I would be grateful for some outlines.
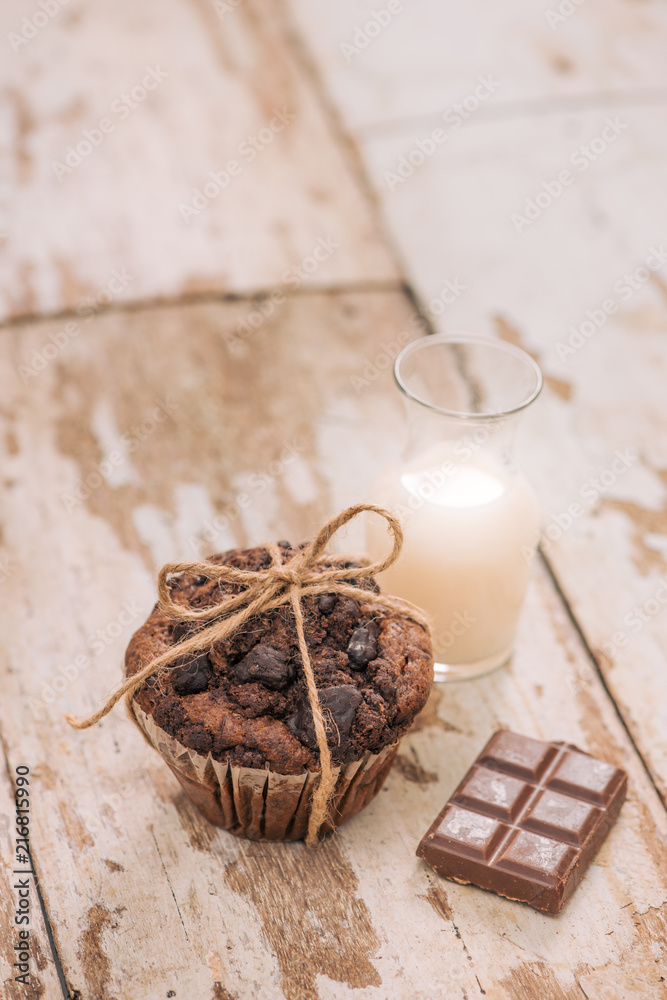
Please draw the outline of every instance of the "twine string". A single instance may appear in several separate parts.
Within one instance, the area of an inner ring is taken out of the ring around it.
[[[337,777],[332,765],[325,724],[305,635],[302,601],[304,597],[331,593],[352,598],[359,603],[372,603],[408,617],[429,631],[429,620],[419,608],[399,598],[360,589],[347,581],[371,578],[389,567],[398,558],[403,542],[403,532],[397,519],[386,509],[372,504],[362,503],[351,506],[327,521],[312,540],[285,562],[280,547],[273,543],[265,545],[272,563],[267,569],[252,571],[200,561],[167,563],[160,571],[158,582],[159,606],[170,618],[204,625],[195,634],[175,644],[124,681],[99,709],[87,718],[80,719],[68,714],[65,719],[75,729],[89,728],[106,716],[123,696],[131,716],[135,718],[132,703],[134,694],[150,676],[174,665],[174,661],[188,654],[207,650],[233,633],[255,615],[288,605],[292,609],[321,766],[320,778],[314,793],[306,841],[309,846],[316,845],[319,831],[325,820]],[[363,512],[376,513],[387,521],[393,544],[388,556],[376,562],[365,560],[362,565],[346,566],[346,557],[323,554],[327,545],[339,529]],[[171,577],[184,573],[200,575],[241,586],[240,593],[227,595],[218,603],[199,610],[173,600],[169,584]]]

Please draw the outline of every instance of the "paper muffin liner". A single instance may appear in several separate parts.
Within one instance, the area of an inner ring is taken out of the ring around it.
[[[320,771],[308,771],[295,775],[284,775],[269,769],[241,767],[212,759],[211,755],[203,756],[185,746],[156,725],[152,717],[144,712],[135,701],[133,709],[137,722],[149,741],[159,752],[178,780],[191,801],[208,820],[237,836],[255,840],[285,841],[305,839],[314,791]],[[386,747],[376,755],[367,751],[362,759],[333,768],[337,778],[329,809],[330,821],[322,825],[321,832],[326,833],[356,815],[380,790],[394,760],[400,741]]]

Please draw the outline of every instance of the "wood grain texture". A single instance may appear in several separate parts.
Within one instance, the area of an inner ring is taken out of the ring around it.
[[[0,13],[3,58],[0,67],[3,184],[0,206],[0,318],[72,310],[84,316],[118,302],[197,294],[251,292],[269,288],[396,280],[397,272],[343,153],[333,139],[315,93],[295,61],[272,0],[246,0],[218,13],[210,0],[150,0],[141,4],[103,0],[93,8],[73,0],[51,16],[36,8],[37,28],[21,0],[8,0]]]
[[[503,1000],[585,995],[594,1000],[630,996],[640,980],[648,1000],[664,995],[654,943],[665,933],[667,818],[545,572],[537,563],[512,667],[485,679],[436,691],[400,751],[405,761],[371,805],[313,855],[300,844],[275,847],[242,842],[207,824],[193,809],[168,770],[119,710],[92,731],[76,734],[63,724],[63,712],[86,713],[117,683],[125,643],[153,604],[155,570],[165,560],[275,537],[303,538],[332,510],[360,498],[401,437],[402,416],[384,356],[411,326],[411,311],[401,293],[300,296],[284,302],[253,336],[239,341],[233,331],[252,304],[243,301],[100,315],[91,336],[76,337],[37,377],[22,382],[18,365],[58,327],[46,321],[6,332],[0,345],[4,485],[1,516],[9,575],[4,586],[9,657],[1,682],[14,709],[4,722],[11,764],[19,751],[34,770],[37,804],[34,833],[49,911],[70,990],[85,1000],[154,1000],[167,995],[244,1000],[369,1000],[380,995],[405,1000],[486,996]],[[628,769],[631,791],[621,816],[578,892],[560,917],[550,918],[478,890],[441,881],[414,856],[418,840],[491,732],[501,724],[542,737],[568,739]],[[358,547],[352,531],[344,544]]]

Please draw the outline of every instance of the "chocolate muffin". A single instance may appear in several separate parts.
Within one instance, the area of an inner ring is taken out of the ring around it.
[[[285,840],[305,837],[313,789],[321,768],[292,609],[288,605],[254,616],[243,627],[208,650],[182,657],[170,668],[149,678],[135,693],[133,707],[137,722],[165,759],[192,800],[211,821],[239,835],[257,839]],[[434,675],[430,641],[424,629],[410,618],[376,604],[333,593],[302,598],[305,635],[338,781],[330,807],[331,829],[353,816],[377,793],[393,761],[399,741],[425,703]],[[191,637],[199,625],[172,619],[158,605],[130,642],[126,655],[126,672],[129,677],[185,637]],[[241,589],[238,585],[185,573],[170,580],[172,600],[200,610]],[[206,561],[254,571],[268,568],[272,562],[266,549],[256,548],[215,555]],[[377,583],[363,577],[351,585],[378,593]],[[295,553],[287,543],[282,543],[285,562]]]

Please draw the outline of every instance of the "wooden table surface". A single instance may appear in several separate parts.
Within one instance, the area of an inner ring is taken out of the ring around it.
[[[1,730],[6,766],[0,784],[0,971],[5,997],[82,1000],[473,1000],[652,1000],[667,996],[667,250],[666,6],[658,0],[588,0],[583,4],[327,0],[69,0],[30,6],[10,0],[0,10],[2,45],[0,272],[0,409],[3,644]],[[364,496],[375,474],[399,452],[405,428],[389,368],[399,344],[436,330],[494,334],[528,349],[542,364],[547,386],[522,426],[519,454],[543,501],[544,529],[512,662],[488,678],[434,689],[377,800],[318,849],[240,841],[199,817],[166,767],[119,710],[83,734],[68,729],[62,716],[92,711],[118,682],[126,642],[151,608],[161,563],[282,537],[306,539],[325,517]],[[557,918],[439,877],[414,857],[419,839],[484,742],[500,726],[577,744],[629,771],[629,800],[579,890]],[[31,879],[31,986],[16,981],[15,780],[22,764],[30,768],[30,839],[40,898]]]

